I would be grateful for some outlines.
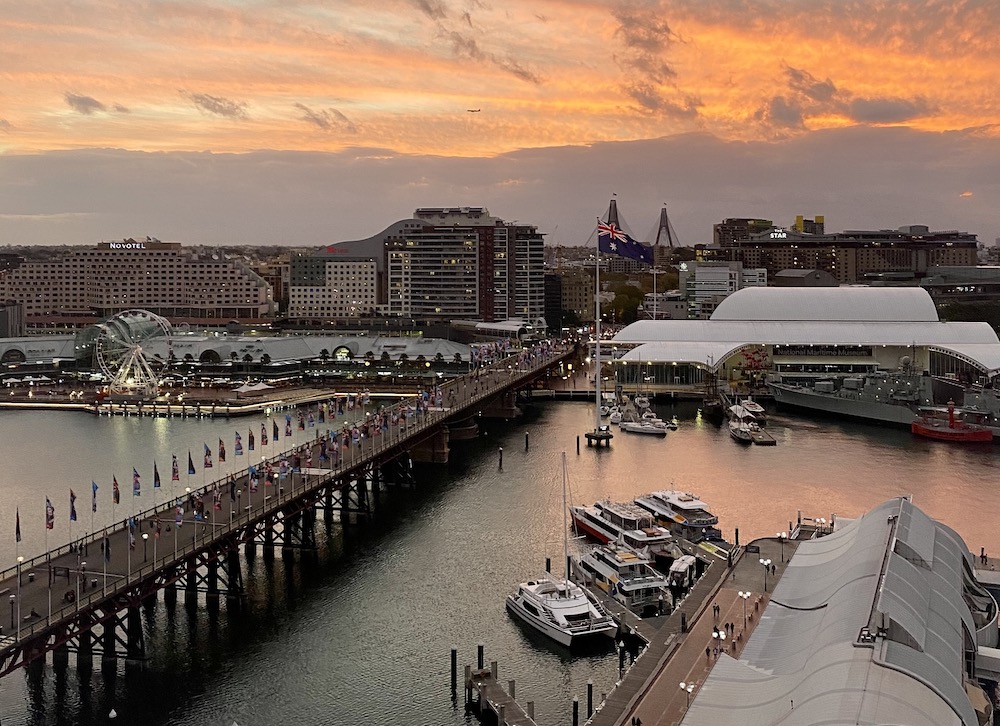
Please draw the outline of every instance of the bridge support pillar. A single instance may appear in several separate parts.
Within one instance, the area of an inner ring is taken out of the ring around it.
[[[196,571],[192,571],[186,574],[185,591],[185,605],[190,608],[197,606],[197,595],[198,579]]]
[[[176,583],[172,583],[164,588],[163,593],[164,602],[167,608],[172,610],[176,606],[177,598],[177,588]]]
[[[263,523],[265,528],[263,533],[264,537],[263,554],[266,560],[273,558],[274,552],[274,538],[275,534],[274,529],[274,520]]]
[[[410,456],[413,461],[423,463],[447,463],[449,455],[449,433],[447,428],[442,426],[428,439],[410,449]]]
[[[117,617],[112,620],[105,622],[103,632],[101,636],[102,658],[102,670],[110,670],[115,668],[117,661],[117,653],[115,631],[117,624]]]
[[[126,652],[127,662],[139,662],[144,661],[146,656],[144,634],[139,607],[128,607],[126,619]]]
[[[207,564],[207,590],[206,595],[207,599],[216,601],[219,599],[218,576],[218,561],[212,561]]]
[[[58,672],[67,670],[69,659],[69,650],[66,645],[62,645],[55,648],[52,652],[52,659],[53,669]]]
[[[334,486],[332,482],[325,490],[324,495],[324,521],[328,524],[333,521],[334,497]]]
[[[93,671],[93,636],[92,631],[87,630],[80,633],[78,640],[77,667],[78,672],[85,675]]]
[[[242,599],[244,592],[241,564],[239,558],[238,550],[234,549],[227,554],[224,566],[225,576],[228,584],[227,595],[229,601]]]

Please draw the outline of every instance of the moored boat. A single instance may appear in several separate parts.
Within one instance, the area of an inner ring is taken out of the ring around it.
[[[581,640],[604,636],[613,637],[617,630],[617,624],[599,601],[584,588],[567,580],[557,580],[551,577],[528,581],[520,584],[516,593],[506,596],[506,608],[512,615],[561,644],[568,647]]]
[[[595,547],[579,560],[578,567],[587,582],[603,590],[620,603],[640,614],[657,609],[669,584],[667,577],[654,569],[650,560],[642,554],[628,547],[604,545]]]
[[[599,636],[613,636],[617,630],[617,624],[599,601],[588,591],[570,580],[568,549],[568,530],[565,519],[567,515],[566,497],[568,472],[565,451],[562,455],[563,476],[564,560],[567,564],[566,578],[559,581],[547,573],[541,578],[520,583],[517,592],[507,596],[505,603],[508,611],[517,618],[564,646],[571,646],[574,642]]]
[[[721,532],[716,526],[719,518],[708,510],[708,505],[694,494],[676,490],[655,491],[635,499],[635,503],[652,514],[661,525],[669,528],[673,533],[693,542],[698,542],[704,539],[711,540],[722,540]]]
[[[993,442],[993,430],[974,419],[983,418],[985,414],[966,412],[957,412],[953,401],[949,399],[946,411],[946,417],[942,417],[942,409],[920,409],[918,418],[911,423],[911,432],[917,435],[938,440],[963,443],[982,442]]]
[[[663,437],[666,436],[667,430],[666,424],[662,422],[658,425],[648,420],[632,421],[623,421],[619,423],[619,429],[627,432],[651,435]]]
[[[672,536],[669,530],[657,524],[651,513],[631,502],[608,502],[598,502],[592,506],[573,505],[569,509],[576,531],[586,534],[602,543],[619,542],[633,549],[641,550],[647,547],[654,553],[664,553],[672,541]]]
[[[752,431],[752,427],[757,425],[742,421],[737,419],[734,419],[729,422],[729,431],[732,438],[740,443],[746,443],[748,444],[753,442]]]

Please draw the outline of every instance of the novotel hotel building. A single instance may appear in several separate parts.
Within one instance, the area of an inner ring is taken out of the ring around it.
[[[176,323],[187,322],[198,324],[230,322],[254,323],[268,320],[275,314],[271,286],[241,258],[228,259],[222,254],[202,255],[183,249],[181,243],[166,243],[148,238],[99,243],[96,247],[72,250],[60,259],[41,262],[26,262],[0,274],[0,298],[22,304],[26,329],[73,327],[89,324],[129,309],[144,309],[161,315]]]

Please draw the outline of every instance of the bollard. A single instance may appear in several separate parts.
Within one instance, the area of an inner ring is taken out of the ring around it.
[[[593,683],[592,679],[588,679],[587,684],[587,719],[589,720],[593,714]]]
[[[547,573],[551,573],[551,559],[550,557],[546,557],[545,564],[545,570]]]
[[[451,651],[451,689],[453,697],[457,692],[457,648],[452,646]]]
[[[529,432],[525,432],[525,451],[529,451]]]
[[[516,700],[515,691],[515,679],[509,679],[508,684],[509,694],[511,698]]]
[[[472,702],[472,670],[471,665],[465,665],[465,701],[467,706]]]
[[[579,435],[577,435],[576,440],[576,451],[579,456],[580,453],[580,439]]]
[[[578,697],[574,696],[572,704],[572,722],[573,726],[579,726],[579,702]]]
[[[502,469],[503,461],[503,448],[499,446],[499,469],[503,470]]]
[[[735,528],[735,547],[739,547],[739,527]]]
[[[484,667],[484,646],[481,642],[477,646],[477,669],[482,670]]]
[[[497,720],[498,726],[506,726],[505,711],[505,704],[500,704],[498,708],[498,718]]]

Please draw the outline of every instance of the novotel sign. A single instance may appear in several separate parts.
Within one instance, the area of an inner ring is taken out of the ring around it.
[[[141,249],[146,249],[146,244],[143,242],[109,242],[109,249],[116,250]]]

